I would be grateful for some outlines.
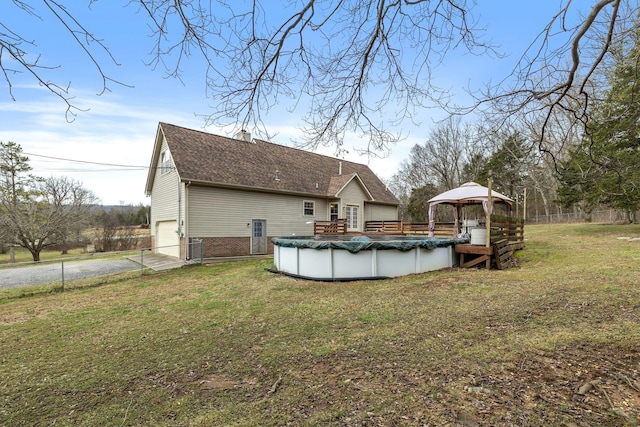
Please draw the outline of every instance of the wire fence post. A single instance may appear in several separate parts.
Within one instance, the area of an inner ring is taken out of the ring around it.
[[[140,255],[141,272],[141,276],[145,275],[144,274],[144,247],[142,250],[141,248]]]
[[[204,264],[203,263],[203,239],[200,239],[199,243],[200,249],[200,265]]]

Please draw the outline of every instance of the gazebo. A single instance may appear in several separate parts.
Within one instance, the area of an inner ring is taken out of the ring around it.
[[[482,205],[484,210],[485,214],[493,214],[493,207],[495,203],[501,203],[507,206],[510,216],[513,200],[506,196],[491,189],[491,212],[489,212],[489,189],[475,182],[467,182],[459,187],[445,192],[429,200],[429,236],[434,237],[436,218],[436,209],[439,204],[445,204],[454,206],[454,222],[453,235],[458,237],[459,231],[459,220],[462,207],[472,205]]]

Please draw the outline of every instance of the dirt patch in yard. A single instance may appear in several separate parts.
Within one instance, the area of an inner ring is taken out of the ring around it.
[[[458,419],[467,419],[466,425],[511,425],[527,425],[534,419],[537,426],[540,421],[550,424],[586,426],[635,424],[640,418],[640,358],[637,349],[626,351],[589,345],[584,345],[553,352],[542,352],[531,354],[519,361],[494,367],[488,373],[468,374],[451,380],[450,387],[457,391],[458,397],[445,404],[466,409],[457,412]]]
[[[326,418],[327,413],[340,412],[339,420],[331,425],[390,426],[395,425],[518,426],[556,425],[561,426],[632,426],[640,423],[640,348],[622,350],[588,344],[554,351],[530,353],[513,362],[489,364],[483,367],[461,366],[454,370],[449,363],[444,370],[424,370],[422,366],[386,361],[382,358],[363,357],[355,350],[283,364],[283,375],[274,377],[262,371],[263,378],[248,380],[235,380],[219,374],[200,374],[181,382],[191,393],[210,396],[228,393],[248,402],[268,401],[273,414],[284,414],[313,423]],[[293,402],[279,394],[299,394],[296,407],[277,407],[283,401]]]

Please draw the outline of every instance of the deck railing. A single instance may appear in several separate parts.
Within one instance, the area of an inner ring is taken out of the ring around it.
[[[492,215],[491,218],[491,240],[492,244],[506,239],[511,250],[521,250],[524,246],[524,220],[520,218]]]
[[[323,234],[345,234],[347,231],[347,224],[346,219],[335,219],[337,220],[323,221],[314,221],[314,235]]]
[[[517,251],[523,244],[524,238],[524,219],[503,216],[491,215],[491,241],[493,242],[506,239]],[[426,222],[407,222],[395,220],[377,220],[375,221],[366,221],[364,225],[364,233],[380,233],[404,235],[429,235],[429,224]],[[338,219],[330,221],[314,221],[314,234],[347,234],[347,226],[346,219]],[[453,237],[454,222],[439,222],[435,224],[434,237]],[[459,226],[458,230],[462,230]]]
[[[383,221],[365,221],[364,233],[385,233],[407,235],[429,235],[429,222],[407,222],[399,221],[385,220]],[[437,223],[434,232],[434,236],[439,237],[451,237],[453,233],[453,229],[454,223]]]
[[[524,249],[524,220],[517,218],[493,215],[491,216],[490,245],[480,244],[459,244],[455,246],[455,250],[459,257],[459,267],[472,267],[484,263],[488,270],[493,264],[499,269],[507,268],[511,264],[509,261],[515,251]]]
[[[367,232],[390,233],[401,233],[403,229],[404,225],[403,221],[391,220],[384,220],[380,221],[365,221],[364,231]]]
[[[470,267],[485,262],[488,269],[492,265],[496,265],[498,269],[506,268],[514,251],[524,249],[524,219],[494,215],[491,218],[490,246],[481,245],[459,244],[455,246],[455,251],[460,255],[460,267]],[[429,236],[429,224],[424,222],[420,223],[407,223],[395,220],[383,220],[379,221],[365,221],[363,232],[373,234],[420,235]],[[331,221],[314,221],[314,235],[341,234],[347,234],[347,223],[345,218]],[[435,224],[434,237],[453,237],[454,222],[439,222]]]

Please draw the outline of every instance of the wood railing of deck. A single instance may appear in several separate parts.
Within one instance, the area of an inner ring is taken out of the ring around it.
[[[491,243],[493,244],[502,240],[506,240],[511,251],[524,249],[524,220],[520,218],[492,215],[491,218]]]
[[[455,251],[460,255],[460,267],[471,267],[479,264],[485,262],[488,270],[493,263],[499,269],[503,269],[509,267],[512,256],[515,251],[524,249],[524,220],[517,218],[493,215],[491,215],[490,246],[464,244],[455,246]]]
[[[402,234],[429,235],[429,222],[414,222],[392,221],[366,221],[364,227],[365,233],[379,233]],[[434,235],[438,237],[451,237],[453,234],[453,223],[445,223],[441,222],[436,224]]]
[[[454,226],[455,224],[452,222],[442,223],[444,222],[439,222],[435,224],[434,235],[434,237],[439,237],[448,238],[455,237],[453,236]]]
[[[503,216],[492,215],[491,220],[491,243],[497,242],[503,240],[507,240],[509,248],[512,251],[524,248],[524,219]],[[366,221],[364,227],[364,232],[369,233],[383,233],[405,235],[429,235],[429,224],[425,222],[412,223],[394,220],[381,220],[379,221]],[[339,219],[331,221],[314,221],[314,234],[347,234],[347,228],[346,219]],[[434,237],[453,237],[454,222],[439,222],[435,224]]]
[[[365,232],[374,233],[386,233],[406,235],[429,235],[429,222],[416,222],[410,223],[401,221],[389,220],[385,220],[383,221],[366,221],[364,229]],[[452,223],[437,223],[434,232],[434,236],[441,237],[452,237],[454,224]]]
[[[403,234],[422,235],[428,235],[429,231],[429,222],[419,222],[417,223],[404,223]]]
[[[365,232],[390,233],[402,233],[404,226],[403,221],[391,220],[383,220],[381,221],[366,221],[364,229]]]
[[[338,220],[324,221],[314,221],[314,235],[323,234],[345,234],[347,231],[347,224],[346,219],[336,219]]]
[[[490,235],[493,260],[498,269],[503,269],[509,266],[509,261],[515,251],[524,249],[524,220],[520,218],[507,217],[503,216],[492,215],[491,220],[491,235]]]

